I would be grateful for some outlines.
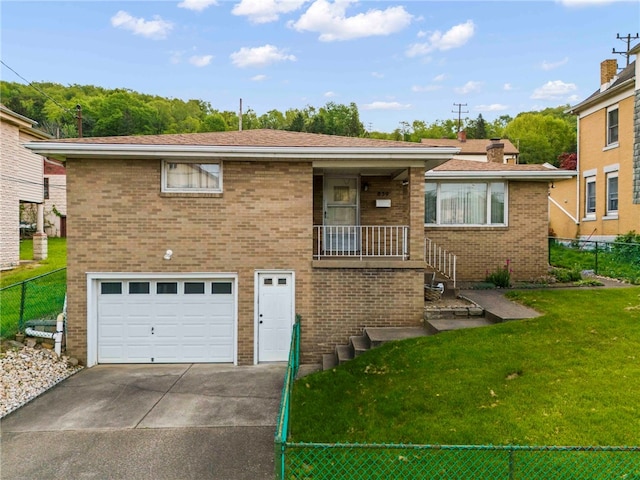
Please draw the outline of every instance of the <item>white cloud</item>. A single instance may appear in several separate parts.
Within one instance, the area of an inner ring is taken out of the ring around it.
[[[541,68],[546,71],[552,70],[568,63],[568,57],[563,58],[565,59],[555,62],[551,62],[543,61],[541,65]]]
[[[429,34],[426,32],[421,30],[417,33],[417,37],[419,38],[423,38],[427,36]]]
[[[405,110],[410,108],[413,106],[410,104],[402,104],[398,102],[392,102],[376,101],[371,103],[362,105],[362,110]]]
[[[182,2],[178,3],[178,7],[200,12],[204,10],[210,6],[217,6],[218,4],[217,0],[183,0]]]
[[[289,26],[301,32],[307,31],[320,33],[319,39],[326,42],[352,39],[373,36],[383,36],[398,32],[406,27],[411,23],[413,16],[406,11],[403,6],[390,7],[384,10],[376,9],[371,9],[364,13],[360,13],[350,17],[346,17],[346,8],[355,0],[336,0],[333,4],[325,0],[316,0],[296,22],[289,22]]]
[[[467,94],[471,93],[476,92],[480,89],[481,85],[481,83],[476,81],[468,81],[464,86],[460,87],[454,89],[455,92],[461,94]]]
[[[295,61],[296,57],[293,55],[286,54],[284,50],[279,49],[273,45],[267,44],[263,46],[252,48],[244,47],[230,55],[233,64],[238,67],[263,67],[277,62],[286,61]]]
[[[427,85],[423,86],[415,85],[410,89],[414,92],[427,92],[436,91],[442,89],[442,85]]]
[[[289,13],[298,9],[310,0],[242,0],[232,8],[232,14],[239,16],[247,16],[249,20],[253,23],[259,24],[272,22],[279,19],[280,14]]]
[[[324,93],[324,97],[329,98],[335,97],[336,96],[335,92],[331,91],[328,91]]]
[[[250,79],[253,81],[257,81],[255,82],[262,81],[263,81],[267,79],[267,76],[263,74],[258,74],[260,75],[256,75]]]
[[[433,78],[433,81],[438,82],[444,81],[446,79],[446,75],[444,74],[439,74]]]
[[[119,28],[130,31],[134,34],[153,39],[164,39],[173,28],[173,23],[163,20],[157,15],[153,17],[153,20],[146,20],[143,18],[138,18],[131,16],[128,12],[120,10],[111,18],[111,25],[116,28]]]
[[[513,86],[509,83],[505,83],[503,86],[503,90],[505,91],[509,91],[513,90]]]
[[[407,57],[422,56],[434,51],[446,51],[454,48],[458,48],[466,44],[473,36],[475,32],[475,25],[471,19],[466,22],[455,26],[443,34],[442,32],[436,31],[430,35],[427,42],[414,44],[410,45],[406,52]]]
[[[212,59],[214,58],[213,55],[203,55],[199,56],[195,55],[189,58],[189,63],[197,67],[203,67],[209,65]]]
[[[501,104],[491,104],[487,105],[479,105],[474,108],[477,110],[489,112],[503,111],[508,109],[509,108],[507,105]]]
[[[554,81],[550,81],[541,87],[535,89],[531,97],[533,99],[554,100],[564,98],[577,89],[576,85],[572,83],[566,83],[559,80]]]
[[[376,78],[384,78],[384,74],[377,72],[372,72],[371,75]]]

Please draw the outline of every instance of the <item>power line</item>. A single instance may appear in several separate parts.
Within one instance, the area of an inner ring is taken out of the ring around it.
[[[44,182],[37,182],[4,175],[0,175],[0,178],[5,181],[16,183],[24,185],[31,185],[40,186],[44,187]],[[49,183],[49,188],[57,189],[66,190],[65,186],[53,184]]]
[[[33,88],[41,94],[50,100],[64,111],[71,114],[75,114],[73,111],[63,106],[50,96],[46,93],[38,88],[31,82],[25,78],[12,68],[0,59],[0,63],[11,71]]]
[[[464,106],[467,106],[467,104],[462,104],[454,103],[453,105],[458,107],[458,132],[462,131],[461,130],[461,114],[464,113],[469,113],[468,111],[462,112],[461,108]],[[457,112],[453,111],[451,112],[455,113]]]

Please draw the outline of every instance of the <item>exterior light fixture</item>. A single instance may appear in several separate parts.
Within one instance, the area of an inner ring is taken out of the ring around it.
[[[163,260],[171,260],[173,253],[173,251],[169,249],[167,249],[165,254],[163,258],[165,259]]]

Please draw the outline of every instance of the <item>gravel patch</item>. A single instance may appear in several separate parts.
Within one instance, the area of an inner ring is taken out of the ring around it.
[[[82,367],[70,365],[70,361],[68,357],[63,356],[59,358],[53,351],[47,349],[24,346],[3,346],[3,351],[0,355],[0,419],[24,405],[58,383],[82,369]]]

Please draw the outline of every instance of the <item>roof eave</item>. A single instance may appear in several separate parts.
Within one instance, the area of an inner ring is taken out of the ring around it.
[[[635,85],[635,76],[598,94],[596,94],[590,98],[564,111],[564,113],[573,114],[577,114],[585,110],[594,105],[599,103],[629,87]]]
[[[470,180],[491,179],[517,180],[532,181],[553,181],[567,179],[577,176],[577,172],[572,170],[559,170],[548,171],[550,172],[540,171],[429,171],[425,173],[425,179],[444,180],[459,180],[466,179]]]
[[[434,159],[449,159],[459,152],[459,148],[433,147],[305,147],[223,146],[182,145],[81,144],[72,144],[52,142],[28,142],[23,145],[36,153],[57,158],[179,158],[209,158],[213,157],[282,160],[339,158],[344,159]]]

